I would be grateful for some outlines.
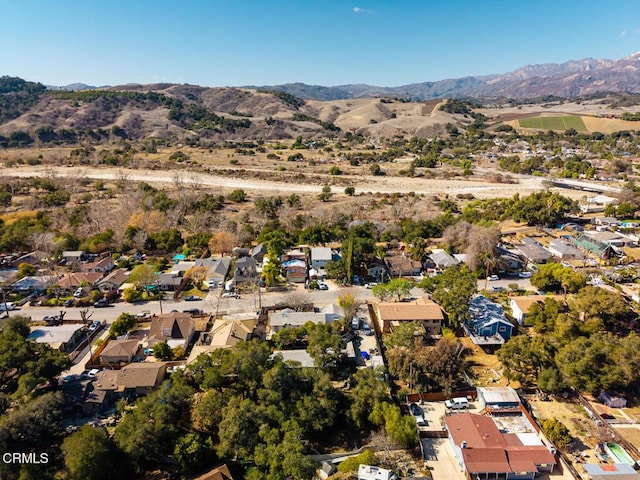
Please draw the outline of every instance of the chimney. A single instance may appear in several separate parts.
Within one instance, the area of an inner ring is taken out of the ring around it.
[[[462,441],[461,443],[461,447],[462,449],[466,449],[467,447],[467,443],[466,441]]]

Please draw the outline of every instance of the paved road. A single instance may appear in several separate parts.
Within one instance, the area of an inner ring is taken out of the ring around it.
[[[174,301],[170,294],[166,294],[162,304],[162,312],[166,313],[175,310],[180,312],[186,309],[197,308],[209,313],[215,312],[217,307],[218,312],[224,312],[232,314],[258,311],[260,303],[264,306],[274,305],[285,301],[287,296],[292,292],[271,293],[261,292],[260,299],[257,293],[242,293],[240,299],[228,298],[220,298],[220,290],[213,290],[206,298],[200,301],[187,302],[182,300]],[[120,301],[106,308],[88,308],[92,320],[106,320],[108,326],[123,312],[134,314],[148,312],[153,315],[161,313],[160,302],[155,301],[133,304]],[[35,321],[42,320],[45,315],[57,315],[61,311],[65,311],[65,320],[81,320],[80,312],[81,308],[47,307],[32,307],[27,304],[9,313],[12,315],[21,314],[29,316]],[[296,286],[294,292],[305,294],[316,304],[321,305],[337,303],[341,290],[332,281],[326,281],[329,286],[329,291],[312,291],[306,290],[300,285]],[[505,278],[497,281],[488,281],[488,288],[499,286],[507,289],[509,284],[517,283],[521,289],[532,289],[529,279]],[[372,290],[362,287],[351,287],[350,291],[355,292],[357,298],[361,303],[373,298]],[[416,298],[425,294],[421,289],[417,287],[411,290],[411,295]],[[485,280],[478,280],[478,291],[484,290]]]

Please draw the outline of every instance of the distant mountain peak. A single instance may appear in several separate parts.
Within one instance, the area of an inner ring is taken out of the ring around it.
[[[601,92],[640,92],[640,51],[618,60],[587,58],[558,63],[527,65],[503,74],[480,76],[474,76],[436,81],[429,81],[395,87],[381,87],[359,84],[342,85],[334,87],[315,86],[298,83],[270,86],[260,88],[281,90],[306,99],[329,100],[381,96],[400,97],[423,100],[452,97],[484,97],[531,98],[550,95],[564,97],[573,97]]]

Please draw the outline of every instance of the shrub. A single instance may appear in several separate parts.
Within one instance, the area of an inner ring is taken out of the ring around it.
[[[378,464],[377,460],[373,451],[368,448],[358,455],[347,459],[339,464],[337,468],[338,472],[345,473],[353,472],[358,469],[360,464],[370,465],[374,466]]]

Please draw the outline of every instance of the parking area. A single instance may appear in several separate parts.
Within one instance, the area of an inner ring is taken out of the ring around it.
[[[465,477],[455,457],[448,438],[422,438],[421,442],[425,467],[430,471],[433,479],[438,480],[465,480]]]
[[[444,419],[446,411],[444,401],[440,401],[436,402],[423,402],[418,404],[423,410],[425,419],[427,423],[427,427],[420,427],[420,431],[440,431],[445,429]],[[451,410],[450,414],[462,413],[466,412],[473,413],[479,413],[479,407],[475,401],[469,401],[468,408],[459,410]]]

